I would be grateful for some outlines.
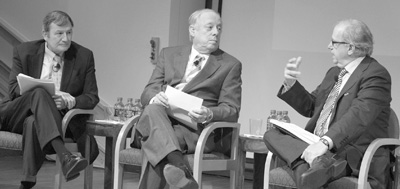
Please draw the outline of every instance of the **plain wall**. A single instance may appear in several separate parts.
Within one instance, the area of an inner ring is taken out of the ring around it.
[[[271,109],[288,110],[292,122],[300,126],[305,126],[308,119],[303,117],[276,96],[279,89],[284,79],[283,74],[284,68],[288,60],[293,57],[302,56],[303,61],[300,69],[302,73],[300,80],[307,90],[312,91],[322,80],[327,70],[333,66],[331,53],[327,48],[331,38],[333,28],[337,21],[347,18],[355,18],[364,21],[370,28],[374,36],[375,42],[373,57],[388,69],[392,77],[392,107],[400,116],[400,90],[399,85],[400,77],[397,72],[400,68],[398,61],[400,57],[400,22],[399,1],[347,0],[328,1],[312,0],[253,0],[249,1],[235,0],[224,0],[222,12],[223,24],[223,31],[221,39],[221,48],[241,60],[243,64],[242,78],[243,82],[243,93],[242,108],[239,121],[242,125],[241,133],[249,133],[248,124],[250,118],[258,118],[263,119],[264,125]]]

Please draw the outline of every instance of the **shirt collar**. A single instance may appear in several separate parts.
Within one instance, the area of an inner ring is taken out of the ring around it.
[[[46,41],[45,44],[45,54],[50,58],[51,58],[52,61],[53,59],[56,55],[54,52],[50,50],[47,46],[48,45]],[[62,60],[62,56],[64,55],[59,56],[61,57],[61,61]]]
[[[349,74],[350,75],[351,75],[361,62],[365,57],[364,55],[364,57],[360,57],[354,60],[348,64],[344,67]]]
[[[189,59],[190,60],[194,60],[194,58],[198,55],[200,55],[204,57],[206,61],[208,59],[209,55],[210,54],[200,54],[192,45],[191,53]]]

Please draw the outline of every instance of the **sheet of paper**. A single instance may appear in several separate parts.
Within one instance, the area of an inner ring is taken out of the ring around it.
[[[197,130],[197,122],[195,122],[188,116],[188,112],[195,109],[200,109],[202,105],[203,101],[203,99],[188,94],[169,86],[167,86],[165,93],[168,98],[169,106],[170,106],[167,110],[168,114],[186,125],[191,127],[192,128]]]
[[[45,89],[46,91],[50,93],[50,95],[54,95],[55,93],[55,85],[53,81],[52,80],[48,80],[36,79],[21,73],[17,75],[17,78],[18,84],[20,88],[20,93],[21,95],[28,91],[32,90],[34,88],[41,87]]]
[[[274,124],[277,128],[282,130],[282,131],[286,132],[291,135],[300,139],[309,144],[311,144],[315,143],[319,141],[320,137],[314,134],[309,132],[302,128],[294,124],[290,123],[283,122],[276,120],[273,119],[269,121]]]

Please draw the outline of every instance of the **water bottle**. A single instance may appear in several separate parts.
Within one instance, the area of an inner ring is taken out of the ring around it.
[[[280,121],[283,121],[283,116],[282,111],[277,111],[277,118],[276,119]]]
[[[267,119],[267,123],[266,130],[267,131],[273,128],[275,126],[269,121],[272,119],[277,119],[276,110],[272,110],[271,109],[270,114]]]
[[[114,106],[114,116],[117,122],[118,121],[124,121],[124,105],[122,101],[124,99],[121,97],[119,97],[117,98],[117,102]]]
[[[127,119],[131,118],[134,114],[134,109],[133,98],[128,98],[127,100],[127,104],[124,106],[125,110],[125,115],[126,119]]]
[[[290,119],[288,115],[288,111],[283,111],[282,114],[282,118],[283,116],[282,120],[283,122],[290,123]]]
[[[134,108],[134,115],[138,115],[140,116],[142,112],[143,109],[141,104],[140,99],[135,99]]]

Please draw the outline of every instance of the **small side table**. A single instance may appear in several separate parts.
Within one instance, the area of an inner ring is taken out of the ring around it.
[[[238,157],[239,157],[241,173],[244,173],[246,158],[246,152],[253,152],[254,154],[254,172],[257,172],[257,174],[254,174],[253,179],[254,177],[253,184],[253,189],[259,188],[263,188],[263,177],[265,162],[265,158],[264,160],[260,159],[260,155],[262,156],[261,157],[268,153],[268,150],[262,138],[240,135],[239,138],[239,152]],[[240,178],[240,179],[244,180],[244,176]],[[259,174],[261,173],[262,175]],[[244,182],[239,182],[242,183]]]
[[[113,185],[113,177],[112,179],[114,165],[113,164],[113,156],[115,149],[116,140],[119,133],[123,125],[122,123],[110,123],[101,121],[97,121],[89,120],[86,125],[87,129],[87,133],[88,135],[97,136],[102,136],[106,137],[105,152],[105,161],[104,166],[105,164],[104,173],[104,189],[111,189]],[[86,153],[86,157],[90,157],[88,153],[90,153],[88,150],[84,153]],[[86,144],[87,146],[87,150],[91,148],[88,148],[88,144]]]

